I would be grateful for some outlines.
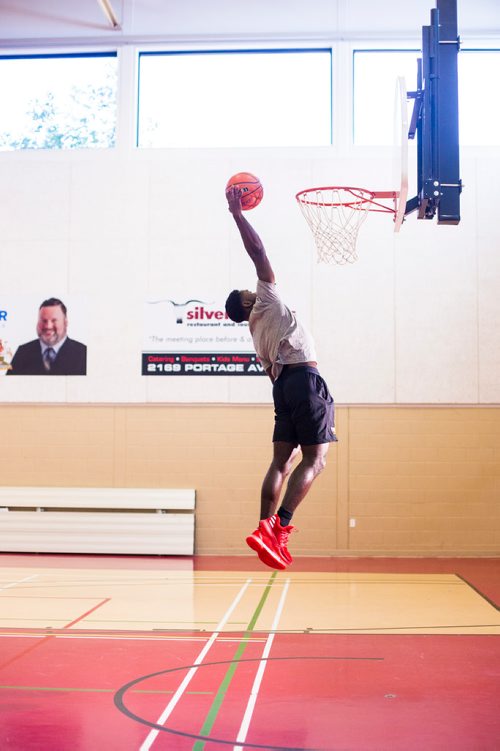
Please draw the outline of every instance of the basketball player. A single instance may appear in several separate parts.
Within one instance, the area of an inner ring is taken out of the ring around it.
[[[228,206],[238,229],[246,251],[254,263],[258,278],[256,292],[245,290],[233,290],[226,300],[226,311],[230,319],[236,322],[248,321],[255,349],[262,365],[272,382],[275,419],[273,438],[273,459],[262,484],[260,521],[257,529],[245,539],[247,544],[257,552],[261,561],[274,569],[285,569],[293,560],[287,548],[289,534],[294,528],[290,523],[295,511],[308,492],[314,480],[324,468],[330,442],[336,441],[334,426],[334,403],[325,382],[318,372],[314,344],[310,334],[299,322],[292,311],[282,302],[276,289],[274,273],[260,237],[242,214],[240,188],[231,185],[226,191]],[[301,461],[291,473],[292,465],[300,450],[302,454]],[[282,502],[278,509],[281,491],[287,478],[289,478]]]

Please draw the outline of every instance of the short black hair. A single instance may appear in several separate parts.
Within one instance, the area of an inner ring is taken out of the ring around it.
[[[52,297],[43,301],[40,306],[39,309],[46,307],[50,307],[57,306],[61,307],[62,311],[65,316],[67,315],[67,309],[65,305],[61,300],[57,298]]]
[[[227,315],[233,322],[240,323],[246,319],[246,312],[242,303],[240,291],[235,288],[229,295],[226,301],[225,308]]]

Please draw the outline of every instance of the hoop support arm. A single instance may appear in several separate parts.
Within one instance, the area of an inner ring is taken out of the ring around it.
[[[373,197],[383,199],[391,199],[394,204],[393,208],[377,202],[373,200],[369,201],[374,205],[380,208],[369,209],[369,210],[382,212],[393,213],[397,212],[397,204],[399,196],[399,191],[372,191]]]

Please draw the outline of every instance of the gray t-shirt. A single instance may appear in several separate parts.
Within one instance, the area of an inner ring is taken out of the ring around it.
[[[317,360],[314,343],[311,335],[296,318],[294,314],[282,301],[277,293],[275,284],[258,280],[256,293],[257,298],[249,318],[249,327],[256,352],[265,371],[271,366],[271,374],[276,379],[281,374],[283,364],[293,364]]]

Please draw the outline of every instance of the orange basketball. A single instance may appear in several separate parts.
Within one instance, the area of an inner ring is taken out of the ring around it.
[[[259,178],[252,174],[247,172],[241,172],[232,176],[228,181],[226,187],[226,191],[231,185],[236,185],[242,190],[241,201],[242,210],[249,210],[255,208],[261,201],[263,197],[263,188]]]

